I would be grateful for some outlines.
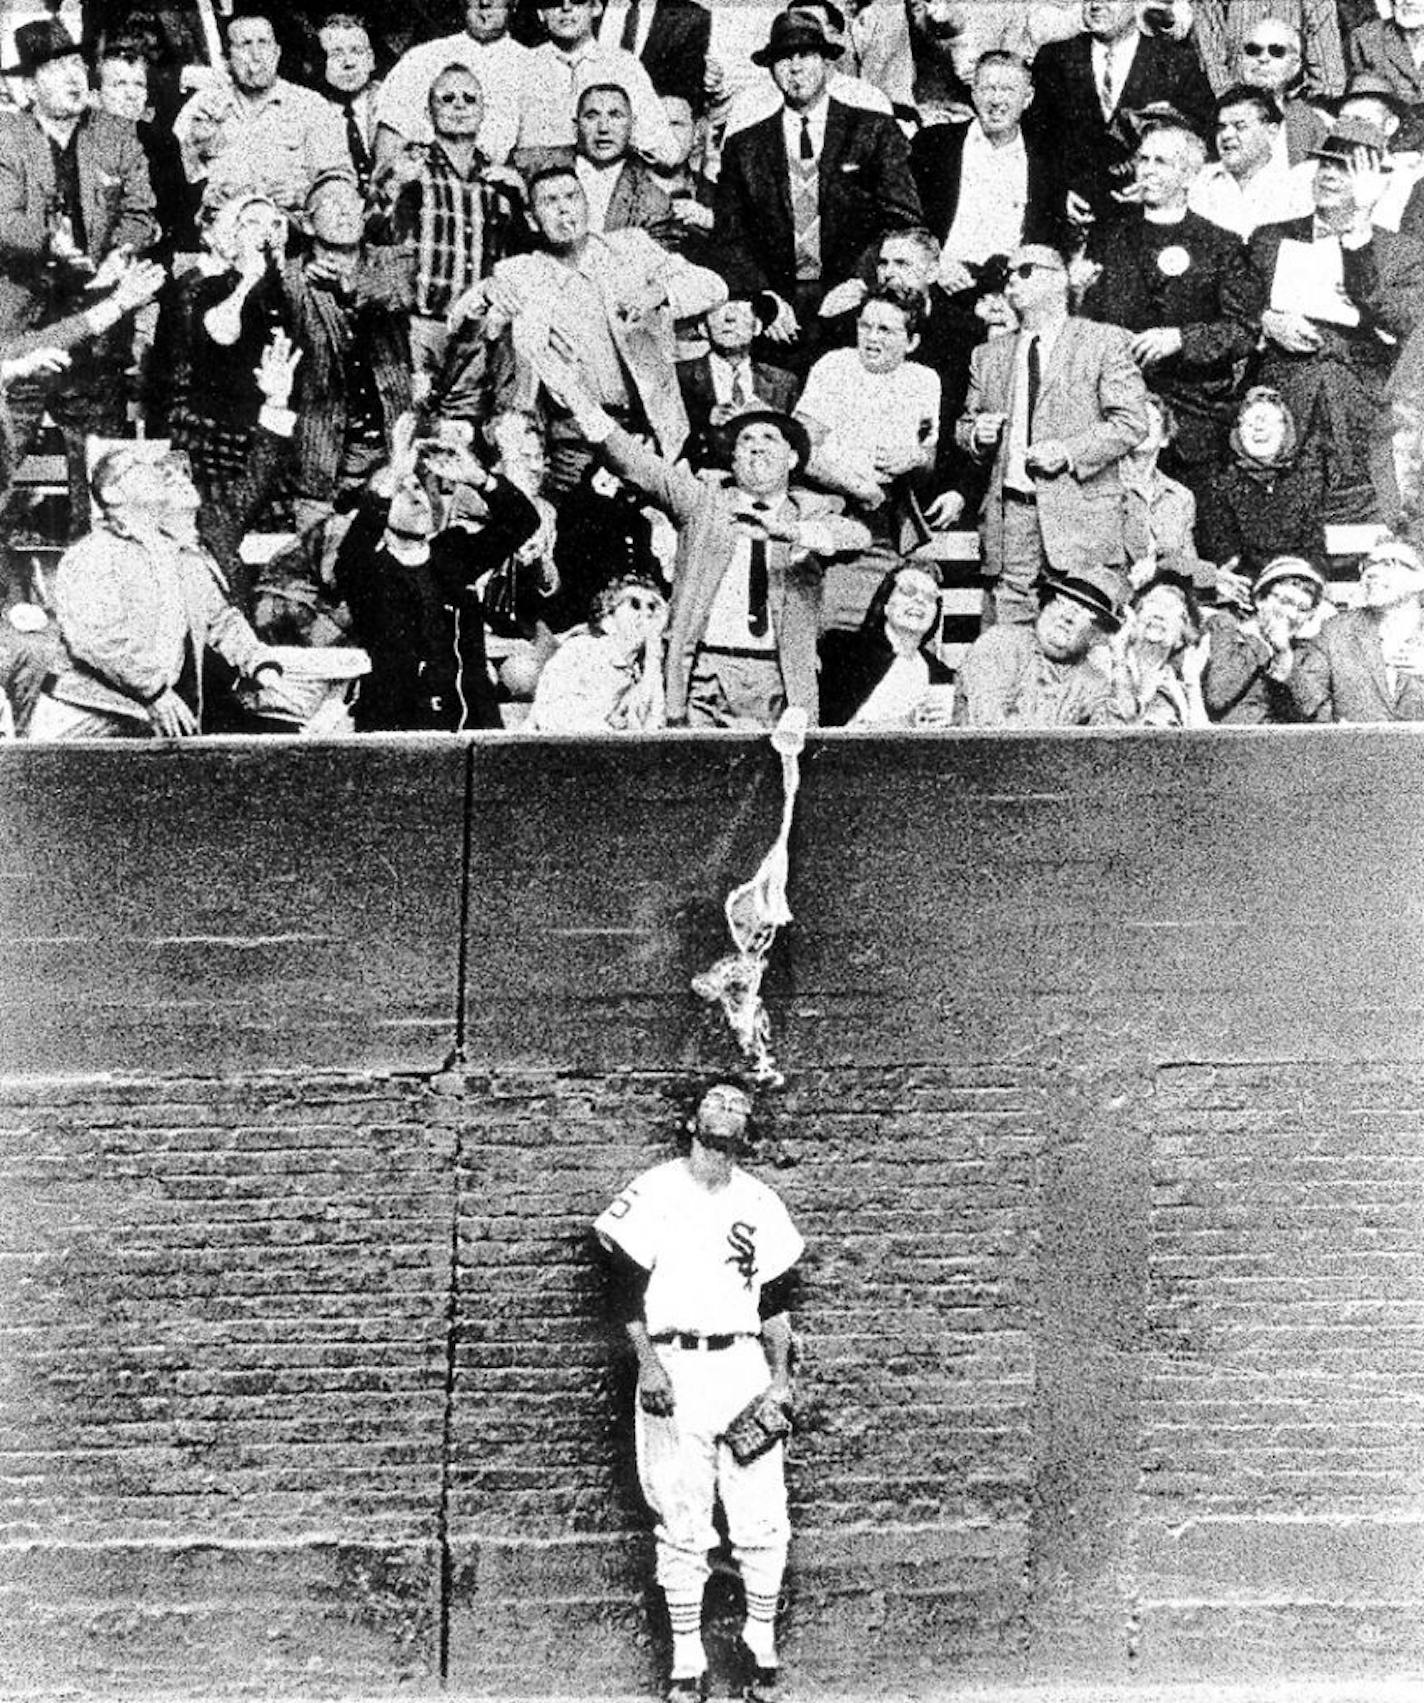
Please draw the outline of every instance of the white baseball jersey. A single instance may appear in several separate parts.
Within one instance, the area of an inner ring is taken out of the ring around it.
[[[650,1169],[632,1182],[595,1221],[594,1230],[604,1245],[617,1248],[650,1274],[645,1301],[645,1321],[650,1334],[676,1330],[710,1335],[760,1331],[759,1302],[762,1286],[783,1275],[800,1257],[805,1245],[773,1189],[734,1166],[726,1187],[710,1191],[693,1177],[687,1159],[679,1158]]]

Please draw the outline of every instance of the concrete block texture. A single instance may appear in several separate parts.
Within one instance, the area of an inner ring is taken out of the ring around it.
[[[0,1041],[0,1696],[632,1696],[657,1685],[667,1644],[630,1448],[633,1377],[587,1225],[625,1180],[669,1152],[697,1085],[738,1063],[724,1027],[687,985],[726,946],[721,899],[754,870],[780,815],[777,762],[762,741],[672,738],[652,742],[388,741],[354,752],[85,753],[85,775],[4,751]],[[812,741],[792,848],[792,911],[764,984],[786,1086],[762,1098],[752,1165],[777,1187],[806,1236],[784,1656],[813,1694],[926,1698],[986,1686],[1353,1677],[1368,1687],[1424,1672],[1424,1204],[1420,1186],[1424,977],[1419,739],[1374,729],[1294,734]],[[707,1602],[714,1678],[732,1684],[740,1589],[720,1563]],[[211,793],[252,805],[259,832],[198,806]]]

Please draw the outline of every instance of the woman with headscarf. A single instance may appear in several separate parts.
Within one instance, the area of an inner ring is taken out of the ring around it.
[[[623,575],[597,593],[587,628],[573,630],[554,652],[540,673],[527,726],[530,731],[549,733],[590,732],[647,732],[666,726],[663,675],[663,637],[668,611],[667,599],[656,583],[637,575]]]
[[[932,650],[940,613],[940,582],[933,562],[903,561],[886,573],[872,598],[859,630],[826,633],[821,645],[821,725],[866,728],[948,728],[952,711],[951,673]]]
[[[1208,621],[1209,659],[1201,682],[1205,706],[1212,722],[1250,725],[1299,721],[1289,684],[1305,633],[1315,630],[1326,589],[1324,578],[1311,563],[1299,557],[1281,556],[1268,564],[1252,586],[1252,613],[1244,616],[1231,609],[1216,612]]]
[[[1262,385],[1246,391],[1230,438],[1231,462],[1202,496],[1196,534],[1200,556],[1220,566],[1235,561],[1239,573],[1253,581],[1270,561],[1283,553],[1321,561],[1324,551],[1325,468],[1319,444],[1301,445],[1297,424],[1279,391]]]

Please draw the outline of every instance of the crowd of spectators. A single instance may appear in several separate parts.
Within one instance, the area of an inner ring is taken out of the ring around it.
[[[471,0],[313,10],[308,1],[88,0],[15,23],[0,116],[0,671],[6,732],[46,739],[289,730],[308,713],[297,677],[361,675],[347,722],[359,731],[597,731],[770,726],[792,705],[823,726],[918,728],[1424,719],[1424,561],[1415,538],[1424,452],[1424,0],[851,0]],[[70,541],[54,565],[26,525],[25,464],[47,431],[65,456]],[[941,644],[941,576],[976,527],[983,611],[962,657]]]

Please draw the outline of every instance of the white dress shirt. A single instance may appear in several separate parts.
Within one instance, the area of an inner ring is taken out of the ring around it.
[[[749,401],[756,401],[751,355],[745,354],[734,361],[711,349],[708,355],[709,373],[715,401],[720,405],[731,405],[736,399],[736,393],[739,378]]]
[[[588,222],[590,231],[602,232],[606,226],[609,206],[623,168],[624,163],[620,160],[608,166],[598,166],[580,155],[575,161],[576,175],[583,186],[588,203]]]
[[[1040,368],[1040,387],[1046,382],[1050,359],[1063,326],[1067,321],[1066,315],[1034,333],[1020,332],[1015,354],[1013,389],[1008,428],[1007,458],[1004,482],[1005,488],[1033,495],[1036,489],[1034,479],[1025,466],[1025,455],[1031,441],[1028,430],[1028,355],[1030,343],[1035,335],[1038,341]]]
[[[1198,175],[1188,192],[1188,209],[1247,240],[1259,226],[1301,217],[1313,211],[1314,161],[1298,172],[1290,167],[1284,127],[1281,128],[1270,159],[1243,184],[1219,162],[1208,164]]]
[[[1110,67],[1110,86],[1112,94],[1110,113],[1115,113],[1121,100],[1123,90],[1134,62],[1140,37],[1139,31],[1135,28],[1112,44],[1094,40],[1091,51],[1091,57],[1095,90],[1102,91],[1105,69]]]
[[[1011,142],[995,147],[976,118],[968,125],[963,146],[959,196],[953,223],[944,237],[945,253],[960,261],[982,263],[994,254],[1010,254],[1021,244],[1026,207],[1028,167],[1026,148],[1020,131]]]

